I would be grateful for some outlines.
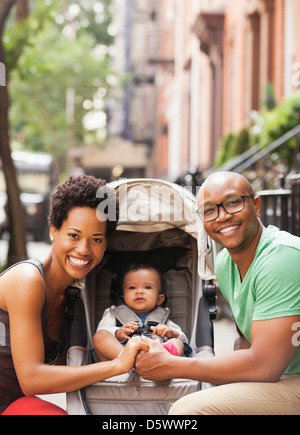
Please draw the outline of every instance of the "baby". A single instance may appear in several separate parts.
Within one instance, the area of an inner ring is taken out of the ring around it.
[[[138,266],[140,265],[130,265],[124,273],[121,285],[121,296],[125,304],[118,307],[114,306],[106,310],[95,334],[93,340],[96,353],[100,361],[108,361],[117,358],[124,348],[123,347],[132,336],[137,335],[143,335],[150,336],[155,340],[159,337],[162,344],[171,354],[178,356],[183,356],[185,352],[185,346],[188,342],[187,338],[179,326],[169,320],[164,323],[157,324],[157,322],[150,323],[147,319],[168,318],[169,310],[162,307],[166,299],[163,290],[162,278],[160,272],[150,265]],[[122,324],[122,312],[124,317],[124,312],[133,320]]]

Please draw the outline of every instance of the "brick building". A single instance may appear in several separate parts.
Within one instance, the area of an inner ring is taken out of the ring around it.
[[[222,137],[230,132],[237,133],[245,125],[249,124],[251,111],[262,109],[268,83],[273,86],[275,98],[278,102],[295,91],[295,85],[299,85],[300,55],[300,29],[298,25],[300,14],[300,2],[296,0],[194,0],[183,2],[179,0],[169,0],[168,5],[174,9],[174,77],[168,88],[168,101],[158,106],[160,111],[164,110],[169,116],[163,131],[168,132],[168,136],[164,138],[164,150],[161,154],[160,140],[156,136],[154,146],[154,161],[155,175],[173,179],[182,174],[196,169],[205,170],[212,165]],[[164,160],[156,164],[155,156],[164,155]],[[166,39],[160,38],[160,44],[164,46]],[[162,162],[169,163],[162,168]],[[156,131],[162,131],[157,126]]]
[[[172,180],[190,172],[203,171],[212,166],[222,137],[231,132],[237,134],[244,125],[249,125],[251,111],[262,109],[268,83],[272,85],[276,101],[280,102],[284,97],[293,93],[300,82],[300,0],[172,0],[124,0],[124,19],[127,29],[122,33],[123,44],[126,48],[126,72],[133,75],[126,88],[123,107],[124,119],[123,138],[137,144],[146,144],[149,150],[148,175]]]

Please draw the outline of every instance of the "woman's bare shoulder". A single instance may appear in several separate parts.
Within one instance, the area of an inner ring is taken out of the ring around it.
[[[0,308],[9,311],[13,306],[25,304],[29,302],[34,306],[40,307],[45,301],[45,283],[37,267],[29,263],[21,263],[10,269],[0,277]]]

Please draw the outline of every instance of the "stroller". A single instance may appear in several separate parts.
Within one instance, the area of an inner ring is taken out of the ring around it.
[[[212,321],[216,316],[216,288],[214,284],[214,245],[205,233],[202,223],[196,213],[196,197],[186,189],[174,184],[158,180],[142,180],[121,180],[108,185],[115,190],[120,202],[120,221],[116,232],[111,236],[105,257],[99,266],[87,277],[80,298],[75,291],[69,314],[73,320],[68,358],[68,366],[79,366],[93,363],[92,352],[92,337],[105,310],[115,302],[110,299],[112,283],[118,274],[130,263],[149,263],[160,269],[166,282],[168,303],[171,313],[171,319],[180,326],[190,340],[190,345],[193,350],[193,358],[214,357],[214,342]],[[69,415],[167,415],[172,405],[181,397],[209,387],[208,385],[188,380],[174,380],[163,382],[149,382],[133,372],[89,386],[83,390],[67,394],[67,410]]]

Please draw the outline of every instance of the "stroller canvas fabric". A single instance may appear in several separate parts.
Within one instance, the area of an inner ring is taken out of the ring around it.
[[[71,346],[68,353],[68,366],[78,366],[92,363],[92,338],[104,313],[112,304],[111,297],[112,285],[117,275],[130,263],[151,263],[160,270],[166,283],[168,303],[172,320],[180,326],[187,336],[193,351],[193,357],[201,358],[214,356],[213,329],[211,320],[215,310],[215,288],[211,280],[215,279],[214,272],[214,245],[205,233],[202,223],[196,213],[196,198],[186,189],[174,184],[158,180],[124,180],[112,183],[110,187],[114,188],[120,201],[120,221],[116,232],[111,236],[105,257],[99,266],[87,277],[81,297],[75,301],[73,309],[73,325],[71,331]],[[158,383],[146,381],[135,373],[131,372],[90,386],[83,390],[67,394],[67,410],[70,415],[92,414],[97,415],[166,415],[174,402],[186,395],[208,387],[189,380],[172,380]]]

